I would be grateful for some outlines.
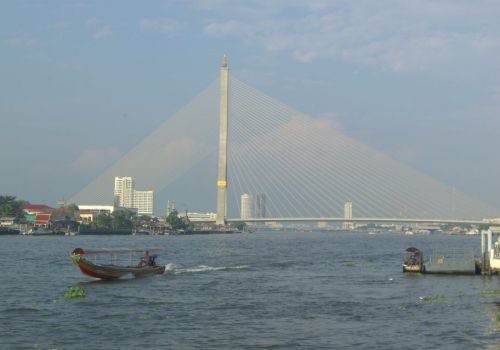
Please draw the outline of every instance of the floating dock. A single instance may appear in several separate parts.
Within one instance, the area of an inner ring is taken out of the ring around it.
[[[451,249],[447,250],[433,250],[425,259],[423,272],[431,274],[448,274],[467,275],[471,275],[479,273],[479,268],[475,258],[473,249]]]

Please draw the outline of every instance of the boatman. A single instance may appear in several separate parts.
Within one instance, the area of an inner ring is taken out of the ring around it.
[[[140,262],[138,266],[140,267],[144,267],[150,265],[150,262],[149,251],[146,251],[144,256],[142,258],[141,256]]]

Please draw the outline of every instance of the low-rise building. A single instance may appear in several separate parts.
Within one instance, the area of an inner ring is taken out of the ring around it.
[[[40,214],[36,214],[34,225],[36,226],[49,228],[47,227],[50,227],[51,219],[51,214],[49,213],[38,213]]]
[[[15,217],[1,217],[0,220],[0,226],[4,227],[8,227],[13,226],[16,222],[17,221]]]
[[[84,212],[89,211],[100,213],[113,213],[114,211],[125,210],[133,212],[135,214],[137,214],[137,209],[135,208],[128,208],[111,205],[78,205],[79,210]]]
[[[91,210],[79,210],[79,214],[80,222],[85,223],[89,223],[93,222],[96,218],[95,212]]]
[[[216,221],[216,213],[209,212],[207,213],[195,213],[197,212],[189,213],[188,211],[187,216],[191,222]],[[185,217],[187,213],[179,213],[179,217]]]

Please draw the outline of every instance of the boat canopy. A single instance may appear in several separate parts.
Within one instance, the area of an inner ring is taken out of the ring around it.
[[[84,255],[91,254],[119,254],[140,253],[158,252],[162,250],[157,248],[145,249],[129,249],[107,250],[85,250],[85,251],[81,248],[77,248],[72,251],[72,254]]]
[[[405,252],[414,253],[420,252],[420,250],[414,247],[410,247],[406,249]]]

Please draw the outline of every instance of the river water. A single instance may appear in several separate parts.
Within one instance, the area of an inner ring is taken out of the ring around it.
[[[423,348],[456,349],[500,349],[500,296],[485,296],[483,292],[500,290],[500,277],[415,275],[405,274],[401,271],[402,253],[407,246],[416,246],[422,249],[437,248],[479,247],[479,237],[430,235],[424,236],[405,236],[388,233],[369,235],[365,233],[287,232],[179,236],[98,236],[50,237],[0,236],[1,283],[0,288],[0,349],[335,349],[348,348],[371,349],[408,349]],[[167,266],[167,274],[113,282],[95,282],[81,274],[69,259],[68,253],[75,247],[89,248],[133,248],[156,247],[164,249],[158,261]],[[85,288],[86,297],[70,299],[64,297],[64,291],[69,285]],[[437,300],[425,301],[420,297],[441,295]]]

